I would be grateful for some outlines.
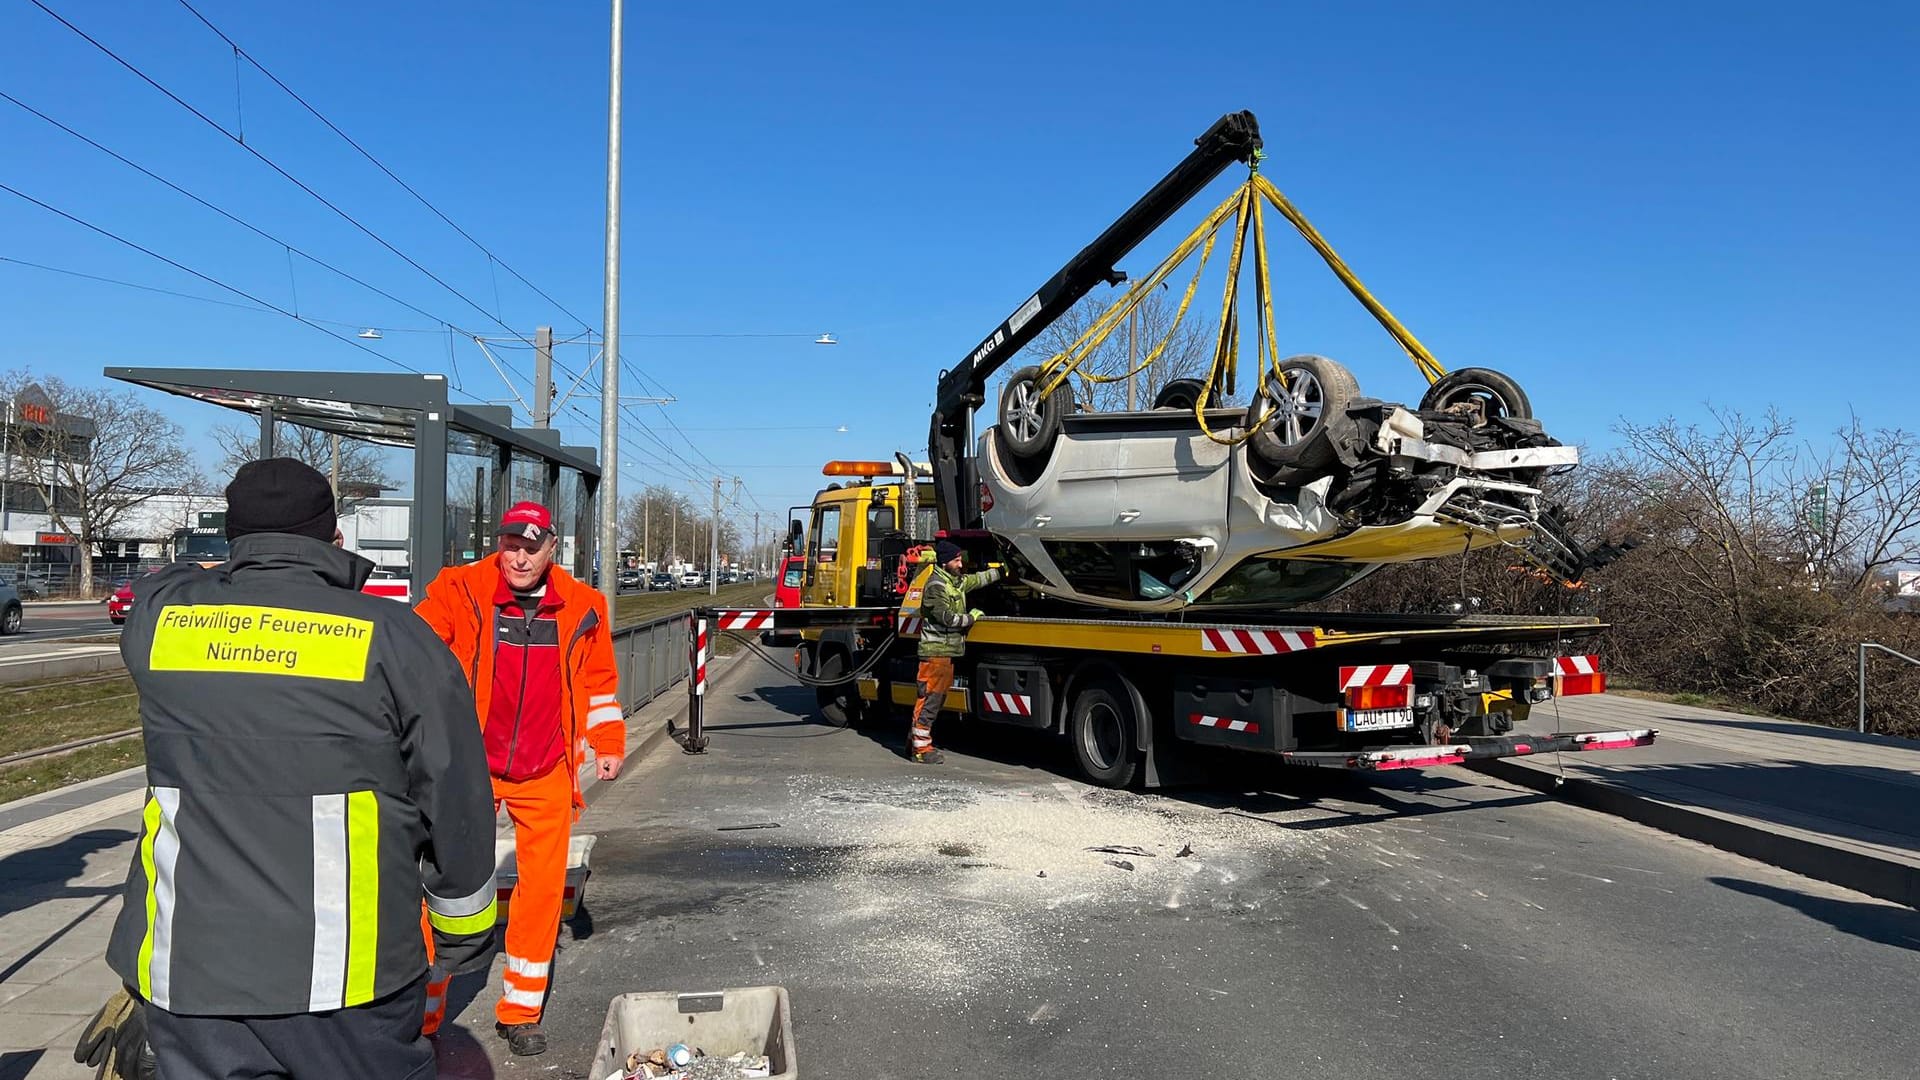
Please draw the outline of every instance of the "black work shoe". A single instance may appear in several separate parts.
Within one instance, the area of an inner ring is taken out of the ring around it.
[[[496,1033],[507,1041],[509,1050],[514,1056],[525,1057],[534,1056],[544,1053],[547,1049],[547,1042],[539,1022],[510,1025],[496,1022]]]
[[[929,748],[929,749],[913,752],[910,759],[916,764],[930,764],[934,765],[943,764],[945,760],[944,756],[938,749]]]

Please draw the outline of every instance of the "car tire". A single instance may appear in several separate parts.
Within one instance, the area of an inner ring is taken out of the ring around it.
[[[1132,695],[1113,678],[1099,678],[1076,691],[1068,716],[1067,730],[1076,763],[1083,775],[1094,784],[1121,789],[1131,783],[1138,769],[1140,756],[1137,745],[1138,718],[1135,713]]]
[[[998,429],[1001,443],[1012,456],[1024,462],[1041,462],[1049,456],[1060,431],[1063,417],[1076,410],[1071,381],[1064,381],[1048,396],[1041,398],[1042,370],[1039,366],[1027,366],[1013,373],[1001,392]]]
[[[14,635],[21,632],[23,617],[23,610],[19,604],[8,605],[4,612],[0,612],[0,635]]]
[[[1266,373],[1248,408],[1245,423],[1252,452],[1268,466],[1317,471],[1335,462],[1340,442],[1354,427],[1346,409],[1358,396],[1357,382],[1347,368],[1328,358],[1302,354],[1279,362],[1278,369],[1288,382],[1281,386],[1273,372]]]
[[[109,616],[110,622],[117,626],[125,624],[125,616]]]
[[[822,718],[829,726],[840,728],[857,725],[864,702],[860,697],[856,683],[849,682],[831,686],[815,686],[816,701]],[[847,671],[847,654],[837,649],[820,655],[813,673],[816,678],[830,679],[843,677]]]
[[[1499,416],[1514,419],[1531,419],[1533,414],[1529,398],[1515,380],[1499,372],[1489,369],[1469,367],[1451,372],[1433,383],[1422,397],[1419,407],[1421,411],[1444,411],[1464,403],[1476,401],[1481,403],[1483,417],[1489,421]]]
[[[1156,393],[1152,405],[1153,409],[1171,409],[1190,411],[1195,408],[1206,386],[1202,380],[1191,378],[1172,379]]]

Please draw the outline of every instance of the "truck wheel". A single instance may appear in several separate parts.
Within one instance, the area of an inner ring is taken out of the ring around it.
[[[1138,769],[1137,722],[1131,696],[1122,686],[1104,678],[1091,683],[1076,694],[1068,719],[1068,733],[1079,768],[1088,779],[1103,786],[1118,788],[1128,786]]]
[[[831,727],[845,727],[857,724],[863,703],[855,683],[848,682],[830,686],[815,686],[816,700],[822,717]],[[847,671],[847,653],[838,650],[826,653],[814,667],[814,677],[826,679],[843,677]]]
[[[1445,375],[1430,386],[1420,402],[1420,411],[1444,411],[1461,404],[1478,402],[1483,419],[1490,421],[1498,417],[1529,420],[1533,415],[1529,398],[1515,380],[1496,371],[1482,368],[1462,368]]]
[[[1336,362],[1321,356],[1301,355],[1281,361],[1278,372],[1285,377],[1285,384],[1271,372],[1265,375],[1248,408],[1245,425],[1250,432],[1250,450],[1270,466],[1300,469],[1322,469],[1336,461],[1338,444],[1354,427],[1346,409],[1359,393],[1353,374]]]
[[[1014,457],[1025,462],[1043,462],[1048,456],[1059,433],[1063,417],[1074,410],[1074,397],[1070,381],[1064,381],[1049,395],[1042,397],[1040,392],[1044,382],[1039,365],[1018,369],[1010,378],[1001,393],[998,429],[1002,443]]]

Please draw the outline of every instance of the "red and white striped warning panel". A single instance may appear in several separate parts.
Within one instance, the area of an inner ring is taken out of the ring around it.
[[[1556,674],[1563,675],[1584,675],[1600,673],[1599,658],[1596,654],[1582,656],[1566,656],[1554,658]]]
[[[1032,716],[1033,700],[1031,696],[1007,693],[982,691],[980,694],[982,710],[1011,715]]]
[[[760,630],[772,627],[775,612],[771,610],[723,610],[716,613],[718,629],[730,631]]]
[[[1248,733],[1257,734],[1260,730],[1260,726],[1257,722],[1200,714],[1190,714],[1190,722],[1199,726],[1239,733]]]
[[[1315,634],[1310,631],[1245,630],[1207,628],[1202,630],[1202,651],[1252,655],[1273,655],[1315,648]]]
[[[899,636],[918,636],[921,630],[922,621],[920,617],[908,615],[900,615],[897,619],[896,631]]]
[[[1374,686],[1402,686],[1412,682],[1412,672],[1409,664],[1365,665],[1339,668],[1340,688],[1344,690]]]
[[[361,591],[369,595],[399,600],[404,603],[410,600],[410,580],[406,579],[383,578],[367,580]]]

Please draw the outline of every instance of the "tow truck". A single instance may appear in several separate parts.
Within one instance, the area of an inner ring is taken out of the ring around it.
[[[987,613],[974,624],[942,711],[960,718],[1047,731],[1067,738],[1080,772],[1098,785],[1159,787],[1205,779],[1209,748],[1265,754],[1289,765],[1374,772],[1458,764],[1475,759],[1646,746],[1658,736],[1653,729],[1533,736],[1514,733],[1533,708],[1557,698],[1604,692],[1608,681],[1598,657],[1580,647],[1604,626],[1585,616],[1361,613],[1237,610],[1230,616],[1092,611],[997,587],[978,591],[970,601]],[[711,634],[800,634],[794,669],[815,690],[821,716],[835,726],[877,721],[914,701],[919,598],[932,568],[919,554],[937,538],[961,544],[976,565],[1000,557],[992,535],[983,527],[979,477],[969,453],[974,411],[985,404],[987,379],[1097,284],[1124,280],[1112,266],[1232,163],[1253,161],[1261,144],[1252,113],[1222,116],[1181,163],[941,376],[930,429],[930,461],[835,461],[822,470],[831,481],[791,523],[786,544],[805,561],[801,607],[774,609],[703,609],[693,613],[688,751],[705,749],[702,717]]]

